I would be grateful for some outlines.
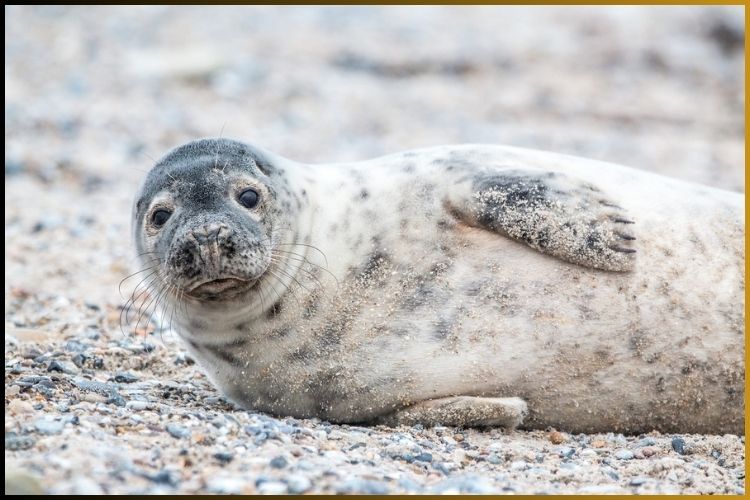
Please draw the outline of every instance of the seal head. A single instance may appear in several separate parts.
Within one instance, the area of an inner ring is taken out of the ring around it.
[[[163,157],[148,174],[135,201],[133,235],[137,251],[143,263],[154,267],[153,284],[167,295],[204,302],[223,302],[240,300],[251,291],[271,265],[274,229],[284,222],[276,201],[277,191],[273,168],[260,151],[241,142],[225,139],[204,139],[180,146]]]

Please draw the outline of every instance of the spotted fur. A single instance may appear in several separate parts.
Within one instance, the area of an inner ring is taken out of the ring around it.
[[[216,385],[239,405],[279,415],[322,418],[338,422],[438,422],[445,417],[452,423],[515,422],[530,428],[554,427],[570,431],[742,432],[744,424],[744,197],[614,165],[529,150],[491,146],[461,146],[424,149],[357,163],[304,165],[234,140],[201,140],[176,149],[154,166],[135,202],[134,233],[137,252],[159,260],[159,284],[176,312],[175,328]],[[201,280],[240,277],[253,285],[196,297],[168,290]],[[240,208],[233,199],[239,185],[259,185],[265,202],[255,213]],[[147,216],[155,203],[173,203],[176,212],[161,231],[149,230]]]

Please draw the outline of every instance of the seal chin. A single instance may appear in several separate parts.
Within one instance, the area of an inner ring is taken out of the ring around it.
[[[241,294],[247,291],[255,285],[257,281],[255,278],[250,280],[233,277],[228,277],[224,278],[214,279],[201,282],[191,288],[188,293],[191,297],[201,300],[206,300],[210,301],[217,300],[225,300]]]

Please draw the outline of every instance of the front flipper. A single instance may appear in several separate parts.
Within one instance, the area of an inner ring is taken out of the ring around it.
[[[634,235],[631,228],[633,223],[622,208],[610,200],[595,186],[558,172],[539,172],[531,170],[506,170],[480,174],[473,180],[470,194],[463,192],[464,199],[455,199],[455,195],[462,196],[457,189],[448,206],[457,217],[472,225],[494,231],[522,242],[539,251],[579,265],[611,271],[630,271],[635,261]]]
[[[508,429],[514,429],[521,424],[527,413],[527,405],[521,398],[495,398],[464,396],[457,396],[424,401],[407,407],[379,419],[377,423],[393,426],[402,425],[411,426],[417,424],[432,426],[438,425],[468,427],[500,427]]]

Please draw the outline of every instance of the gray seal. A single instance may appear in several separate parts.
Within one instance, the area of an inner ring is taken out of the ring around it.
[[[554,428],[576,431],[743,433],[744,421],[744,196],[611,164],[520,148],[478,145],[446,146],[405,152],[362,162],[314,165],[296,162],[240,141],[205,138],[174,149],[155,164],[135,198],[132,233],[142,269],[151,275],[143,284],[173,319],[174,328],[216,386],[240,406],[281,416],[318,417],[333,422]]]

